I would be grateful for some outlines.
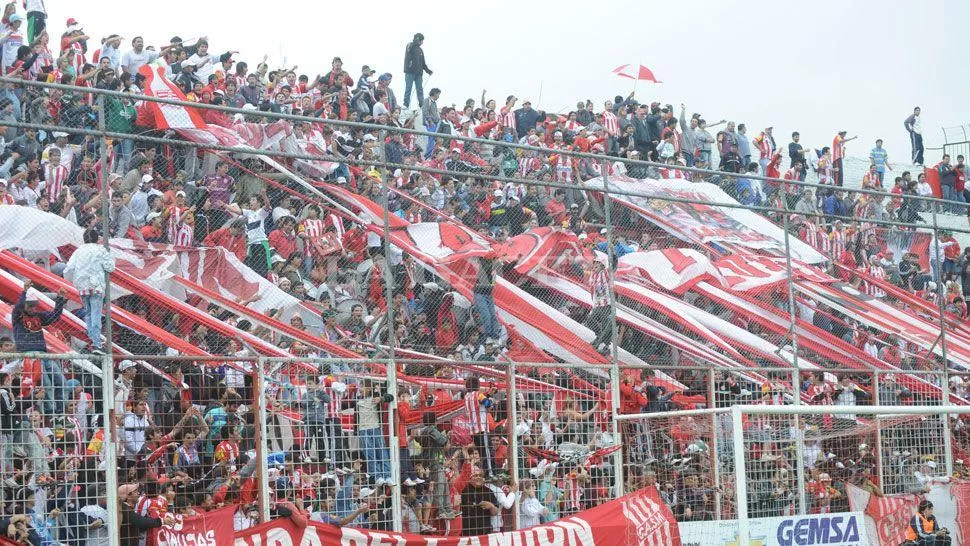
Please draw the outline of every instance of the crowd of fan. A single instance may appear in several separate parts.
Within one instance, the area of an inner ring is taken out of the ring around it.
[[[98,49],[76,20],[69,20],[55,56],[36,3],[28,2],[27,27],[11,3],[3,14],[2,57],[4,75],[131,93],[104,98],[106,125],[112,133],[166,136],[145,126],[135,103],[145,80],[143,65],[162,71],[191,101],[246,108],[246,117],[203,110],[206,123],[228,127],[242,119],[258,122],[260,111],[375,123],[371,130],[304,121],[292,123],[299,149],[316,145],[342,161],[326,180],[373,199],[390,185],[389,211],[409,221],[459,221],[499,241],[550,224],[572,230],[592,249],[606,249],[599,212],[582,190],[490,182],[498,174],[570,185],[607,172],[638,177],[703,179],[718,183],[743,204],[784,206],[798,214],[797,233],[843,267],[832,272],[878,297],[887,295],[870,278],[887,279],[931,301],[943,294],[947,310],[966,317],[967,256],[946,231],[931,247],[927,271],[915,255],[896,263],[866,219],[916,221],[925,209],[909,196],[928,194],[923,174],[901,173],[888,198],[843,194],[845,132],[820,151],[803,147],[796,132],[788,148],[788,171],[769,126],[751,139],[744,124],[708,121],[680,106],[638,103],[633,94],[596,104],[583,100],[567,115],[548,114],[510,94],[501,106],[483,95],[458,106],[441,104],[441,89],[423,96],[422,73],[429,74],[419,33],[405,50],[405,101],[397,102],[391,76],[364,65],[355,79],[335,57],[328,73],[311,79],[292,68],[271,69],[264,60],[253,71],[232,52],[210,53],[208,40],[173,40],[156,49],[136,36],[123,54],[120,35],[104,36]],[[209,154],[177,144],[144,146],[135,139],[116,139],[104,158],[94,137],[7,127],[2,134],[0,204],[23,205],[58,214],[85,228],[85,244],[68,263],[82,298],[92,354],[103,351],[99,319],[103,285],[94,280],[112,267],[110,257],[98,254],[99,236],[189,246],[222,246],[285,292],[322,308],[323,338],[366,355],[387,339],[392,326],[398,346],[465,362],[502,360],[510,337],[489,299],[497,275],[510,275],[497,263],[480,266],[473,305],[465,310],[408,255],[383,256],[380,238],[307,199],[259,162]],[[275,515],[305,510],[323,522],[388,528],[391,494],[401,493],[406,531],[479,534],[508,528],[517,496],[519,527],[557,519],[610,498],[614,472],[609,461],[591,457],[560,466],[533,454],[577,447],[590,451],[616,444],[596,396],[567,399],[527,391],[517,403],[526,420],[509,426],[506,394],[453,366],[410,366],[408,374],[462,380],[466,387],[454,391],[405,388],[394,394],[359,376],[361,369],[332,367],[277,376],[266,390],[275,410],[298,412],[291,449],[269,456]],[[215,368],[174,362],[165,370],[174,382],[127,360],[120,362],[115,407],[125,485],[121,489],[123,542],[134,545],[143,530],[200,510],[238,502],[237,530],[257,522],[253,373],[244,361]],[[8,362],[0,375],[4,507],[10,537],[35,545],[107,541],[103,447],[97,384],[69,363],[26,358]],[[680,520],[714,518],[715,496],[728,503],[732,495],[712,480],[712,454],[691,420],[652,430],[623,430],[623,458],[631,465],[629,488],[656,483]],[[2,83],[0,119],[79,129],[97,127],[98,108],[89,94]],[[800,316],[885,361],[907,370],[939,369],[939,361],[892,336],[877,336],[832,310],[803,299]],[[238,342],[150,306],[136,294],[115,302],[214,355],[248,356]],[[65,300],[42,312],[26,286],[0,352],[47,352],[41,329],[57,322]],[[756,458],[766,476],[762,515],[782,514],[793,504],[794,463],[765,441]],[[821,510],[845,496],[830,484],[848,480],[835,465],[872,458],[837,445],[805,465]],[[872,390],[823,378],[802,381],[803,392],[816,402],[859,404]],[[643,377],[623,383],[624,411],[664,411],[671,397]],[[731,374],[723,379],[718,404],[734,396],[790,404],[791,388],[746,384]],[[297,356],[323,356],[299,341],[273,339],[269,333],[213,305],[210,314],[273,342]],[[654,364],[672,360],[671,349],[626,331],[619,343]],[[621,231],[613,245],[616,254],[657,248],[663,233]],[[136,354],[164,354],[165,347],[119,328],[114,341]],[[889,159],[878,140],[862,188],[882,188]],[[447,429],[427,407],[461,399],[465,426]],[[945,156],[938,173],[955,203],[963,191],[963,157],[953,169]],[[763,182],[743,172],[804,182],[812,171],[833,189],[818,195],[795,184]],[[382,427],[389,402],[397,401],[400,444],[389,446]],[[519,437],[521,476],[508,476],[508,434]],[[689,393],[708,391],[703,374],[676,372]],[[531,376],[569,389],[574,383],[552,371],[536,369]],[[403,166],[389,173],[358,167],[357,160],[382,160]],[[436,134],[432,139],[381,130],[379,126],[408,128],[417,126]],[[401,484],[391,488],[390,450],[399,450]],[[414,164],[461,173],[452,178],[407,170]],[[611,154],[608,162],[563,155],[563,150]],[[723,173],[707,177],[675,169],[679,166],[715,168]],[[100,233],[102,199],[108,199],[108,233]],[[647,158],[669,166],[655,169],[630,162]],[[580,279],[600,271],[592,264],[573,273]],[[539,146],[543,151],[513,150],[509,142]],[[456,135],[486,139],[488,143],[455,141]],[[596,388],[606,388],[601,378],[583,377]],[[413,85],[419,109],[409,108]],[[289,325],[306,331],[298,316]]]

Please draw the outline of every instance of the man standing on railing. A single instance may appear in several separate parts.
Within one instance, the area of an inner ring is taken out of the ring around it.
[[[904,125],[910,136],[912,151],[912,160],[913,164],[922,166],[924,162],[923,155],[924,151],[922,135],[921,112],[921,108],[917,106],[909,117],[904,121]]]
[[[102,328],[101,322],[105,287],[105,273],[113,271],[115,267],[114,259],[103,245],[98,244],[99,236],[97,230],[89,229],[83,233],[83,244],[71,255],[64,270],[64,277],[72,280],[81,298],[84,311],[84,316],[92,354],[103,354],[101,334]]]
[[[409,108],[412,87],[416,88],[419,107],[423,105],[424,98],[422,81],[425,71],[429,76],[434,73],[427,67],[422,47],[425,36],[421,33],[416,33],[412,41],[406,47],[404,64],[405,82],[405,94],[403,104],[405,109]]]

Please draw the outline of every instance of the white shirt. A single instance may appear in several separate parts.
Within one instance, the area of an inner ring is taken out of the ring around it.
[[[264,208],[261,208],[256,210],[242,209],[241,212],[247,223],[247,240],[249,244],[258,243],[269,240],[265,231],[263,222],[269,214],[270,211]]]
[[[158,54],[155,52],[144,49],[140,53],[133,50],[128,51],[122,56],[121,65],[125,70],[131,74],[136,74],[139,68],[151,62],[157,58]]]
[[[79,291],[103,294],[105,289],[105,272],[112,272],[115,267],[114,259],[105,247],[96,243],[86,243],[77,248],[68,261],[64,270],[64,277],[70,279],[74,285]]]
[[[912,128],[915,133],[920,134],[922,133],[921,115],[916,115],[912,124]]]
[[[75,151],[76,146],[73,146],[69,144],[64,146],[63,148],[52,144],[45,149],[42,156],[45,160],[49,157],[49,153],[51,149],[58,149],[61,154],[59,164],[71,171],[73,168],[73,164],[76,152]]]
[[[132,196],[129,203],[129,207],[135,219],[136,223],[139,227],[144,225],[148,213],[149,213],[148,199],[151,195],[155,195],[162,197],[163,193],[153,188],[147,192],[138,191]]]
[[[214,73],[215,69],[214,64],[217,60],[210,54],[201,57],[198,53],[195,53],[187,60],[196,62],[196,75],[204,84],[208,82],[208,77]]]
[[[4,68],[11,66],[16,62],[18,50],[20,46],[24,45],[24,30],[23,28],[26,23],[22,21],[20,29],[14,30],[8,27],[4,28],[3,33],[0,37],[0,41],[2,41],[2,63]]]
[[[22,192],[23,197],[25,200],[28,207],[36,208],[38,201],[40,197],[40,193],[46,185],[46,181],[39,181],[36,191],[28,186],[23,187]]]
[[[520,505],[519,514],[519,523],[522,528],[532,527],[540,524],[542,515],[544,508],[541,502],[535,497],[523,499]]]
[[[36,12],[46,14],[46,8],[43,0],[25,0],[26,10],[27,13]]]
[[[101,49],[101,58],[108,58],[110,67],[116,71],[118,71],[121,65],[122,55],[119,49],[116,48],[107,44],[104,44]]]

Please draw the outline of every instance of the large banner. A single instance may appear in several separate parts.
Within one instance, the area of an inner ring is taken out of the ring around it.
[[[749,545],[754,546],[814,546],[831,545],[854,546],[869,546],[869,535],[864,524],[862,512],[784,517],[756,518],[749,519]],[[721,520],[710,522],[685,522],[678,524],[683,546],[739,546],[738,520]]]
[[[748,292],[775,288],[788,280],[787,259],[746,253],[736,253],[714,260],[697,250],[686,248],[671,248],[662,250],[628,253],[618,260],[617,278],[635,280],[640,277],[644,277],[667,290],[680,294],[686,293],[699,282],[708,282],[736,292]],[[802,279],[823,283],[834,282],[838,280],[816,268],[793,259],[791,265],[795,279]]]
[[[738,204],[735,200],[717,186],[709,183],[694,183],[683,180],[634,179],[624,176],[609,176],[607,183],[608,189],[624,193],[613,195],[613,199],[638,213],[647,220],[682,240],[696,244],[709,243],[731,245],[754,249],[772,250],[784,255],[789,244],[792,257],[807,263],[819,263],[827,258],[807,244],[792,236],[786,246],[784,229],[754,212],[743,208],[717,206],[713,203]],[[601,177],[584,182],[587,189],[594,191],[603,189],[604,183]],[[696,201],[698,203],[674,202],[663,197]]]
[[[897,546],[905,541],[905,530],[916,511],[922,497],[912,494],[893,495],[880,497],[858,487],[847,484],[847,495],[851,510],[864,511],[866,527],[873,538],[873,544],[880,546]],[[934,485],[925,497],[934,503],[934,513],[940,527],[949,529],[954,544],[965,544],[961,537],[970,534],[970,527],[966,520],[970,514],[966,509],[969,482],[954,482],[956,483]]]
[[[175,522],[169,526],[165,526],[149,531],[155,535],[154,544],[158,546],[232,546],[234,534],[233,519],[236,506],[230,506],[221,509],[205,513],[199,516],[183,518],[182,516],[176,516]]]
[[[660,501],[658,492],[652,488],[639,491],[561,520],[519,531],[467,537],[436,537],[335,526],[312,522],[303,529],[289,519],[280,519],[251,528],[236,535],[234,546],[319,546],[330,545],[353,546],[555,546],[681,546],[681,541],[677,525],[669,509]],[[222,544],[204,543],[197,546],[225,546]]]

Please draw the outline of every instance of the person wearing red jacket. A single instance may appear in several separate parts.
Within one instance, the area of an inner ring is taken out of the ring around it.
[[[222,247],[235,255],[240,261],[244,261],[246,257],[248,248],[247,247],[246,226],[245,219],[241,218],[236,218],[227,225],[212,232],[204,239],[203,246],[208,247]]]
[[[345,232],[342,238],[342,245],[348,256],[353,262],[358,263],[362,262],[366,258],[367,234],[359,224],[353,224],[350,229]]]
[[[297,252],[297,236],[295,231],[296,223],[295,218],[286,214],[278,221],[278,228],[272,231],[268,235],[268,240],[271,248],[275,250],[280,256],[288,257]]]

